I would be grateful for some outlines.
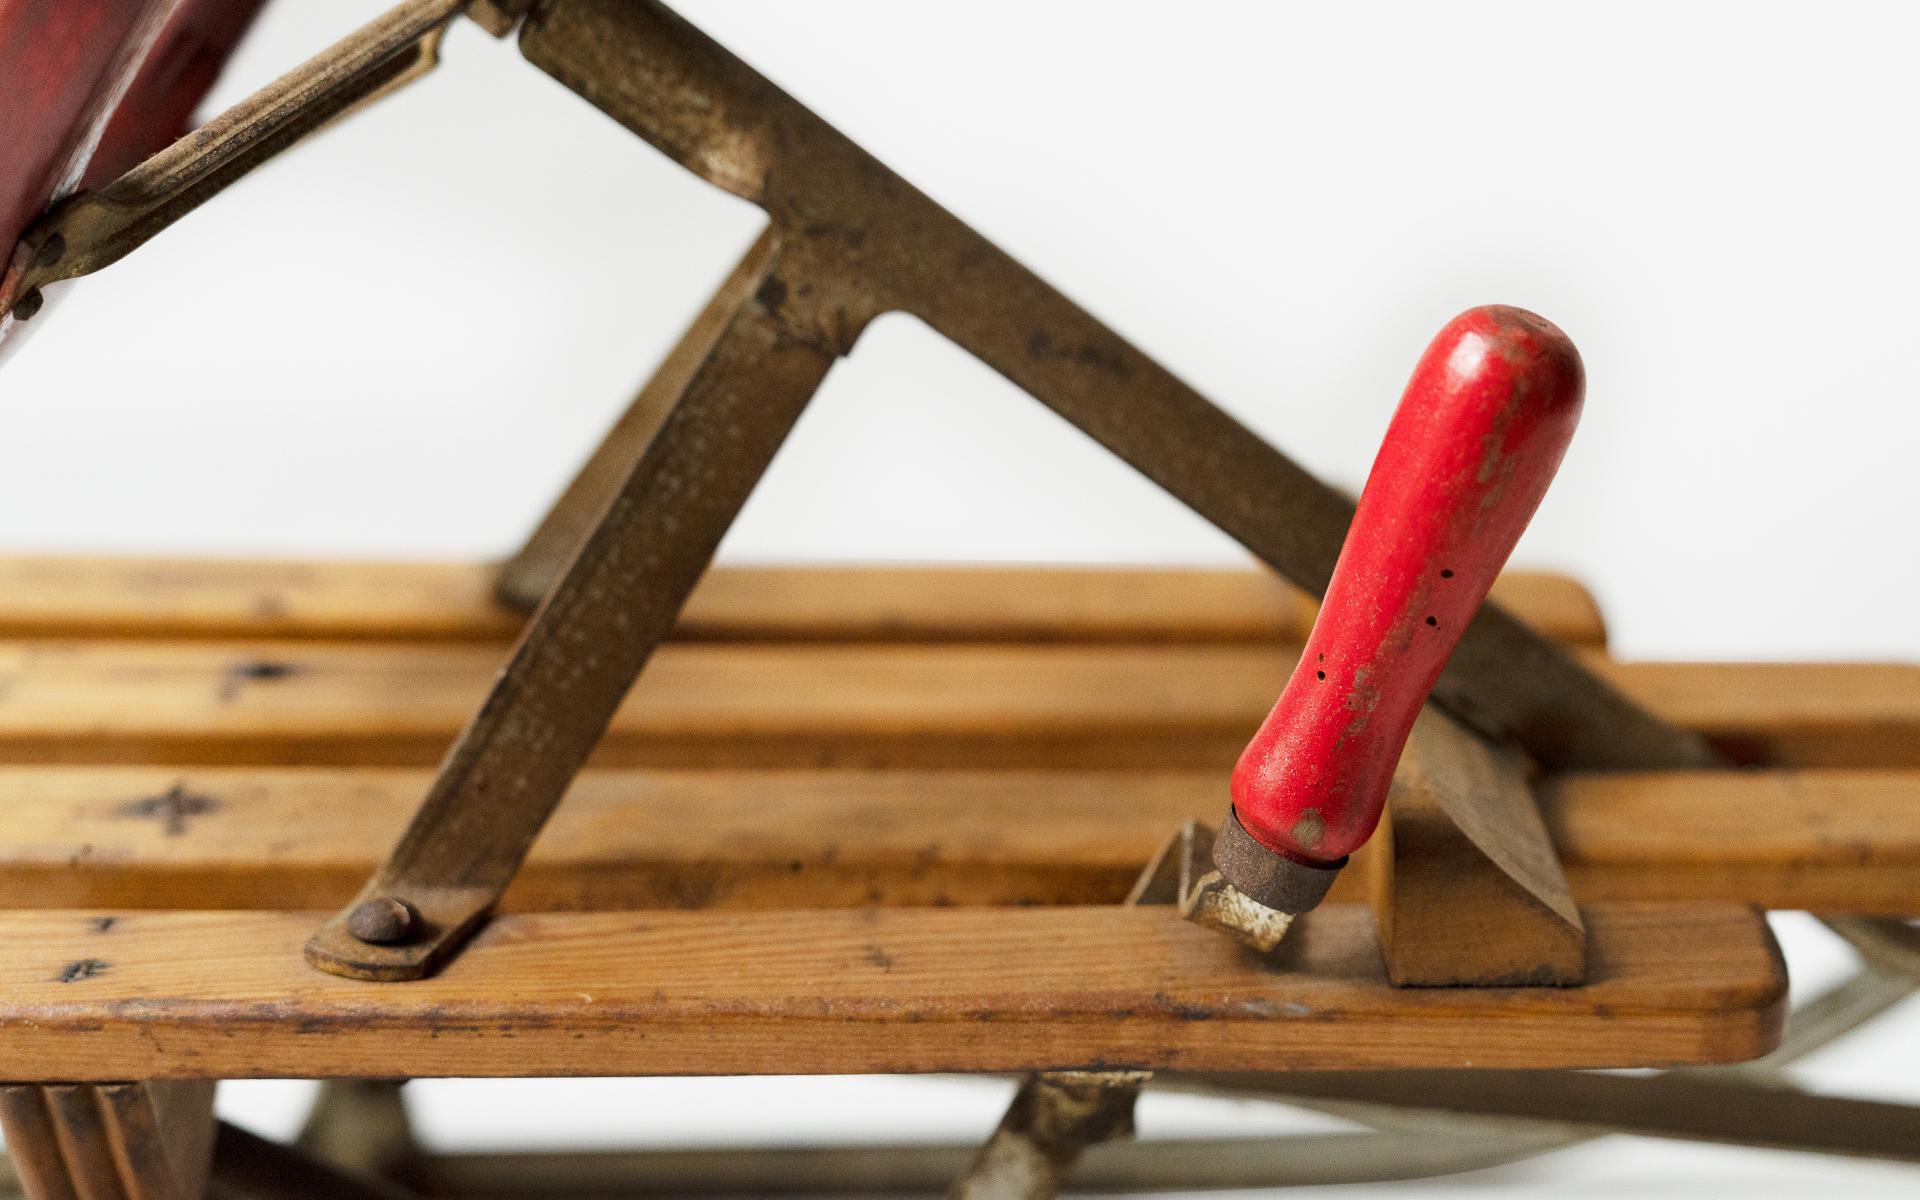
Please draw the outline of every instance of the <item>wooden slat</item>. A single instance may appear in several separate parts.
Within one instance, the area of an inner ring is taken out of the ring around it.
[[[505,899],[507,911],[660,908],[775,909],[914,905],[1117,904],[1167,834],[1188,819],[1217,820],[1227,800],[1219,771],[1143,772],[996,771],[831,771],[588,771],[576,783]],[[28,767],[0,769],[0,908],[87,907],[104,916],[130,909],[332,908],[350,898],[392,844],[430,780],[426,770]],[[1920,771],[1808,770],[1567,777],[1540,789],[1545,815],[1578,900],[1712,900],[1886,915],[1920,914]],[[1335,899],[1360,900],[1365,871],[1358,861],[1336,886]]]
[[[1799,770],[1572,776],[1546,782],[1538,791],[1542,809],[1577,896],[1626,900],[1683,897],[1744,898],[1771,908],[1864,913],[1903,917],[1920,914],[1920,771]]]
[[[525,617],[492,601],[489,567],[471,562],[411,563],[60,557],[0,557],[0,637],[223,637],[496,640],[512,638]]]
[[[1786,982],[1776,946],[1756,913],[1738,906],[1617,905],[1589,909],[1592,969],[1587,986],[1564,989],[1395,989],[1385,980],[1364,908],[1327,906],[1304,918],[1272,965],[1167,910],[1115,907],[530,915],[498,918],[438,977],[404,984],[366,984],[312,971],[300,952],[320,913],[157,913],[128,915],[103,932],[91,912],[0,913],[0,1058],[16,1078],[586,1075],[998,1071],[1079,1066],[1266,1070],[1389,1066],[1646,1066],[1748,1059],[1777,1043]]]
[[[914,640],[1301,641],[1316,610],[1310,599],[1266,571],[1167,568],[885,566],[719,566],[694,591],[675,636],[689,640]],[[492,564],[0,557],[0,637],[79,637],[505,641],[517,633],[524,615],[495,603]],[[1606,630],[1587,589],[1565,576],[1517,571],[1499,579],[1492,598],[1542,632],[1579,645],[1603,646]]]
[[[679,645],[663,647],[616,718],[595,760],[602,765],[1131,766],[1229,766],[1271,704],[1290,668],[1294,651],[1278,645]],[[77,641],[0,643],[0,762],[434,764],[476,707],[502,660],[496,647],[474,644],[270,643]],[[1594,654],[1590,664],[1660,714],[1755,757],[1793,765],[1920,766],[1920,667],[1866,664],[1613,664]]]
[[[1660,715],[1706,734],[1735,762],[1812,766],[1920,766],[1920,666],[1902,663],[1640,663],[1611,664],[1592,654],[1586,661]]]

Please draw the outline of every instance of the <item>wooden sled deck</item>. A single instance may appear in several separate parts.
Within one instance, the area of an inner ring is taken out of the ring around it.
[[[411,984],[367,984],[312,971],[300,943],[381,859],[430,779],[428,768],[481,697],[516,621],[485,595],[483,567],[17,560],[0,565],[0,957],[0,1049],[15,1080],[278,1076],[1023,1070],[1086,1066],[1295,1069],[1397,1066],[1641,1066],[1751,1059],[1778,1039],[1785,975],[1754,905],[1890,914],[1920,910],[1920,820],[1910,727],[1920,719],[1920,672],[1898,666],[1606,664],[1599,614],[1571,580],[1516,575],[1495,593],[1525,619],[1575,644],[1651,705],[1773,765],[1742,770],[1553,776],[1536,793],[1587,923],[1588,982],[1573,988],[1396,989],[1386,980],[1359,870],[1272,964],[1161,909],[1119,906],[1139,868],[1182,821],[1217,817],[1231,758],[1277,689],[1312,607],[1256,572],[716,567],[536,849],[493,924],[440,976]]]

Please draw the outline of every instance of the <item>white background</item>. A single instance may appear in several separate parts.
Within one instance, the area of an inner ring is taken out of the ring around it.
[[[682,10],[898,170],[1290,454],[1335,481],[1357,488],[1411,363],[1446,318],[1475,303],[1518,303],[1560,322],[1584,350],[1591,385],[1583,429],[1516,561],[1577,572],[1600,594],[1621,653],[1647,657],[1918,657],[1914,344],[1920,325],[1920,75],[1912,67],[1920,14],[1891,4],[1757,5],[939,3],[697,1]],[[457,28],[439,74],[272,165],[49,310],[0,376],[0,550],[445,557],[498,556],[515,544],[758,229],[758,212],[697,182],[473,28]],[[833,374],[722,550],[730,558],[1239,562],[1239,550],[1004,382],[908,318],[883,318]],[[794,1082],[420,1086],[429,1132],[448,1145],[517,1138],[736,1138],[748,1104],[755,1136],[976,1135],[998,1115],[998,1083]],[[1782,1155],[1620,1142],[1427,1190],[1569,1195],[1797,1195],[1843,1184],[1861,1196],[1913,1194],[1915,1173]],[[377,0],[276,0],[214,99],[230,102],[385,6]],[[1913,1005],[1817,1067],[1821,1085],[1919,1100]],[[1839,970],[1845,956],[1816,930],[1788,921],[1789,944],[1806,979]],[[228,1107],[271,1128],[291,1120],[292,1090],[231,1088]],[[1148,1132],[1215,1130],[1213,1116],[1173,1101],[1144,1109]]]

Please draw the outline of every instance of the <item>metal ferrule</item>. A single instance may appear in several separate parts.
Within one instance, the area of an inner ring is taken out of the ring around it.
[[[1244,827],[1231,807],[1213,844],[1212,859],[1224,880],[1250,899],[1276,911],[1294,914],[1304,913],[1319,905],[1348,858],[1326,865],[1307,864],[1288,857],[1261,844]]]

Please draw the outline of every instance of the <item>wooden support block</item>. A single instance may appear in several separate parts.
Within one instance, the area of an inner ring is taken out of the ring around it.
[[[1400,1066],[1621,1067],[1746,1060],[1776,1045],[1783,1017],[1784,969],[1763,919],[1743,906],[1625,904],[1589,908],[1590,974],[1586,986],[1566,989],[1394,989],[1384,975],[1365,908],[1328,905],[1301,920],[1272,961],[1162,909],[1112,907],[518,915],[496,919],[437,977],[403,984],[370,984],[312,971],[300,955],[317,913],[131,913],[103,930],[92,912],[0,913],[0,1060],[20,1079],[160,1077],[509,1076],[1154,1069],[1271,1070]]]
[[[616,716],[594,762],[604,766],[1230,767],[1286,677],[1296,651],[1279,645],[671,644],[661,649]],[[429,765],[438,762],[502,665],[497,648],[475,643],[0,642],[0,762],[345,765]],[[1663,716],[1779,765],[1920,766],[1920,668],[1861,664],[1614,664],[1595,657],[1591,665]]]
[[[979,566],[720,566],[712,568],[693,593],[673,636],[681,640],[1062,641],[1303,642],[1317,608],[1310,598],[1269,572],[1240,569]],[[66,637],[507,641],[517,634],[525,615],[495,602],[493,564],[464,563],[0,557],[0,638]],[[1572,578],[1545,573],[1511,572],[1496,581],[1490,597],[1536,629],[1574,645],[1605,646],[1605,627],[1591,594]]]
[[[1369,861],[1376,925],[1389,978],[1398,986],[1509,986],[1578,984],[1586,975],[1586,935],[1582,920],[1527,781],[1525,764],[1519,754],[1493,747],[1431,706],[1418,719],[1394,778],[1387,812],[1372,841]]]
[[[199,1200],[206,1190],[215,1128],[212,1104],[215,1085],[211,1080],[177,1079],[132,1083],[11,1084],[0,1087],[0,1121],[26,1200]]]
[[[504,900],[506,911],[975,905],[1117,904],[1169,832],[1189,820],[1216,820],[1226,800],[1220,771],[587,771],[577,780]],[[399,834],[431,778],[425,769],[0,767],[0,908],[64,907],[97,909],[332,908],[352,896]],[[1772,908],[1896,915],[1920,913],[1920,772],[1827,769],[1565,776],[1539,789],[1555,847],[1581,900],[1734,901]],[[1362,900],[1375,839],[1336,884],[1335,900]]]

